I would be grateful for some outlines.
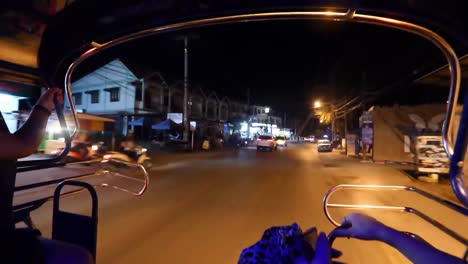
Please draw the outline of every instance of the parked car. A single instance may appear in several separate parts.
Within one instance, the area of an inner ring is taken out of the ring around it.
[[[332,151],[332,147],[331,142],[327,139],[319,139],[317,143],[317,151],[320,152],[330,152]]]
[[[287,147],[287,138],[284,136],[277,136],[275,139],[276,142],[278,146]]]
[[[276,141],[274,140],[273,136],[269,135],[262,135],[258,137],[256,141],[257,145],[257,151],[262,150],[268,150],[272,151],[276,150],[278,145]]]

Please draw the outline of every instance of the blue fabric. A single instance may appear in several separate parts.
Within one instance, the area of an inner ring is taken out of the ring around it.
[[[153,125],[152,124],[152,129],[155,130],[170,130],[170,129],[179,127],[182,126],[169,119],[166,120],[160,123]]]
[[[135,126],[143,126],[144,118],[143,117],[136,120],[128,122],[128,125]]]
[[[155,130],[169,130],[171,127],[171,120],[166,120],[158,124],[152,125],[152,129]]]
[[[294,260],[302,256],[308,261],[312,260],[314,254],[314,250],[306,240],[300,227],[295,223],[291,224],[293,225],[287,226],[271,227],[265,231],[262,237],[258,242],[242,251],[238,262],[239,264],[262,263],[276,263],[280,264],[285,263],[294,263]]]

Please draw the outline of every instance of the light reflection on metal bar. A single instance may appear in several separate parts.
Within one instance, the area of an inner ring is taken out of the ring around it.
[[[330,208],[337,208],[356,209],[382,209],[389,210],[402,211],[406,211],[406,207],[387,206],[367,205],[361,205],[343,204],[327,204],[327,207]],[[335,222],[336,224],[334,225],[339,225],[339,223]]]
[[[22,187],[19,191],[23,191],[47,186],[56,184],[59,182],[70,180],[81,180],[93,177],[106,176],[118,177],[144,184],[138,191],[133,191],[129,189],[120,187],[116,185],[104,182],[99,184],[93,185],[93,187],[111,188],[125,192],[135,196],[140,196],[144,194],[148,187],[150,182],[149,176],[146,170],[142,165],[118,160],[105,160],[101,162],[102,164],[111,163],[116,163],[127,166],[137,168],[141,170],[143,174],[143,179],[134,178],[120,173],[114,172],[110,170],[100,170],[92,173],[60,179],[60,181],[49,181],[44,184],[36,185],[27,186]],[[75,194],[80,192],[83,190],[80,189],[62,193],[61,196],[67,196]],[[52,200],[53,196],[38,199],[43,203]],[[22,208],[23,204],[13,206],[16,208]],[[28,202],[27,204],[32,204],[32,202]]]
[[[387,206],[363,204],[345,204],[329,203],[330,197],[339,190],[347,189],[348,190],[368,190],[372,191],[381,190],[396,191],[401,190],[415,192],[427,198],[446,206],[455,211],[466,216],[468,213],[466,208],[462,208],[452,203],[453,206],[448,206],[446,201],[414,187],[400,186],[391,186],[369,185],[337,185],[329,190],[325,195],[323,202],[323,209],[326,216],[331,223],[336,226],[340,226],[340,223],[333,218],[329,212],[329,208],[357,209],[362,210],[379,210],[396,211],[413,213],[419,217],[445,233],[461,243],[468,246],[468,240],[454,231],[450,229],[436,220],[417,210],[411,207],[391,206]]]
[[[116,185],[107,183],[103,183],[95,185],[91,185],[95,188],[98,187],[108,188],[109,187],[135,196],[139,196],[143,195],[147,188],[149,184],[149,177],[147,172],[143,166],[139,164],[130,163],[118,160],[106,161],[101,162],[105,164],[108,162],[117,163],[131,167],[139,168],[143,173],[145,179],[139,179],[108,170],[101,170],[94,173],[60,179],[62,183],[69,180],[74,181],[81,180],[86,178],[104,176],[108,176],[121,177],[130,180],[138,182],[143,184],[143,187],[137,191],[133,191],[129,189],[120,187]],[[13,208],[15,216],[15,222],[24,221],[29,220],[22,218],[28,216],[30,211],[37,209],[45,203],[54,199],[54,195],[43,198],[22,204],[16,205]],[[76,188],[78,189],[67,191],[69,192],[60,193],[60,197],[66,197],[80,193],[86,190],[86,188]],[[55,184],[58,182],[55,181],[50,181],[48,185],[30,186],[32,188],[23,188],[22,191],[27,190],[38,188]]]

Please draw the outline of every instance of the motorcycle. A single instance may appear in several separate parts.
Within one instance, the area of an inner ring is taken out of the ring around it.
[[[85,143],[80,142],[71,148],[66,157],[65,160],[66,163],[78,163],[88,165],[95,162],[99,162],[107,152],[104,142],[99,142],[93,145]]]
[[[146,169],[148,170],[152,168],[153,164],[151,159],[152,158],[147,155],[147,149],[140,146],[136,146],[135,148],[125,150],[125,149],[120,152],[112,151],[114,152],[107,152],[101,157],[105,160],[119,160],[127,162],[131,162],[136,163],[141,165]]]

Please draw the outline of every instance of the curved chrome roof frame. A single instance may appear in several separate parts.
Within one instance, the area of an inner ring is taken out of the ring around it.
[[[453,49],[446,40],[436,33],[424,27],[411,23],[395,19],[370,15],[360,14],[355,10],[349,10],[345,12],[317,11],[302,11],[268,12],[236,15],[199,19],[160,26],[125,35],[104,43],[92,43],[92,47],[71,63],[66,72],[64,85],[71,109],[74,114],[75,129],[71,135],[75,136],[79,128],[79,124],[76,114],[76,109],[72,99],[71,90],[71,77],[76,68],[85,60],[92,56],[112,47],[128,42],[146,37],[164,33],[196,28],[213,25],[272,20],[301,20],[308,19],[332,21],[345,21],[383,26],[405,31],[419,36],[429,41],[439,48],[447,60],[451,75],[450,88],[446,116],[443,127],[443,137],[444,147],[450,159],[454,153],[454,126],[453,122],[460,88],[461,74],[458,58]],[[460,172],[462,166],[458,166],[458,170],[451,170],[450,175],[452,187],[459,200],[468,208],[468,194],[464,187],[462,175]],[[456,156],[460,159],[460,153]],[[459,164],[459,159],[455,163]]]

